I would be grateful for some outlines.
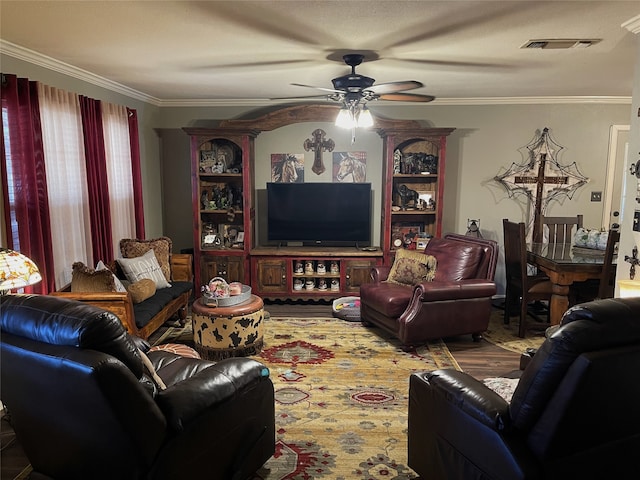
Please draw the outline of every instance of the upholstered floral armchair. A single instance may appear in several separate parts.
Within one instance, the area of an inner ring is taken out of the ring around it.
[[[441,238],[432,238],[423,252],[409,252],[398,249],[393,267],[377,267],[372,270],[373,283],[362,285],[360,290],[361,304],[361,317],[364,324],[376,325],[394,334],[407,350],[433,339],[472,333],[474,339],[479,339],[488,326],[491,309],[491,298],[497,292],[494,279],[499,247],[495,241],[449,233]]]

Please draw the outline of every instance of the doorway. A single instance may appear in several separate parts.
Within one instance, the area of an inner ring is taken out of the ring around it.
[[[603,194],[602,228],[608,230],[615,226],[619,229],[622,190],[623,176],[623,171],[625,164],[626,153],[628,149],[630,125],[612,125],[610,128],[609,147],[605,185],[605,190]]]

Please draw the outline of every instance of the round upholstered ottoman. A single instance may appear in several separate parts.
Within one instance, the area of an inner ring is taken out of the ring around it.
[[[216,360],[232,357],[251,355],[259,353],[263,345],[263,331],[264,305],[262,299],[254,294],[247,301],[237,305],[222,307],[205,306],[201,298],[194,302],[192,308],[193,335],[195,348],[203,359]]]

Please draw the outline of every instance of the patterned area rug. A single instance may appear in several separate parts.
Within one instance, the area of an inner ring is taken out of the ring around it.
[[[298,319],[269,317],[265,324],[264,348],[257,358],[270,368],[276,396],[276,453],[256,475],[253,480],[304,480],[325,478],[335,480],[415,479],[416,475],[407,465],[407,417],[409,376],[410,372],[460,367],[442,341],[437,341],[411,352],[403,352],[398,342],[380,329],[363,327],[360,323],[343,321],[335,318],[312,318]],[[188,322],[186,327],[167,332],[155,343],[188,339],[190,332]]]
[[[505,325],[503,319],[504,312],[502,310],[494,309],[491,316],[488,330],[483,333],[483,337],[489,342],[507,350],[518,353],[522,353],[528,348],[539,348],[542,344],[544,340],[544,331],[546,327],[543,323],[536,322],[533,318],[529,317],[529,324],[532,328],[528,329],[525,338],[518,337],[519,318],[512,317],[509,324]],[[535,327],[539,324],[539,328]]]

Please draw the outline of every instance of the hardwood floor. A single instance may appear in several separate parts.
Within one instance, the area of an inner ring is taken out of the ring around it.
[[[478,342],[474,342],[470,335],[445,339],[446,344],[463,371],[479,379],[496,376],[511,376],[517,373],[519,369],[520,355],[500,348],[483,339]],[[0,469],[0,480],[19,480],[28,479],[28,462],[15,436],[10,424],[3,415],[0,425],[0,442],[1,446]],[[332,316],[331,302],[305,302],[301,301],[292,303],[280,302],[267,302],[264,307],[271,315],[281,317],[286,316],[307,318]]]

